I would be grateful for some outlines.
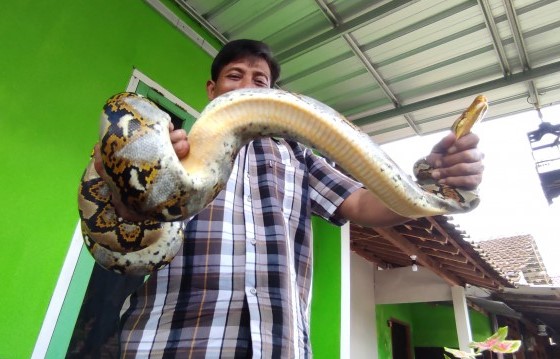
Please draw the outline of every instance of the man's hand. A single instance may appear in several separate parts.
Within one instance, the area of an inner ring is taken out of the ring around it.
[[[430,155],[426,157],[427,162],[435,169],[432,173],[432,177],[440,183],[469,190],[476,189],[482,180],[482,175],[484,168],[482,162],[484,155],[477,147],[479,141],[479,137],[472,133],[466,135],[456,140],[454,133],[450,133],[434,146]]]
[[[169,128],[171,141],[175,152],[179,159],[184,158],[188,153],[190,148],[188,143],[186,131],[182,129],[174,130],[172,123],[170,123]],[[140,221],[148,219],[144,216],[126,207],[124,203],[112,196],[112,203],[118,215],[129,221]],[[100,145],[96,143],[94,150],[94,167],[100,177],[106,182],[108,182],[108,176],[103,166],[100,149]]]
[[[188,153],[190,148],[187,138],[187,134],[185,130],[181,129],[174,130],[173,124],[170,122],[169,126],[170,134],[170,138],[174,149],[176,154],[179,159],[183,159]]]

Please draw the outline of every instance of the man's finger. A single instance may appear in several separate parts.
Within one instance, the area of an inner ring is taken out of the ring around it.
[[[479,161],[472,163],[465,163],[463,162],[450,167],[442,168],[435,169],[432,173],[432,178],[440,180],[445,181],[451,178],[455,178],[466,177],[474,175],[481,175],[484,169],[483,163]]]
[[[94,148],[93,158],[94,162],[94,167],[98,175],[103,179],[104,179],[106,175],[101,158],[100,147],[99,143],[97,143]]]
[[[463,163],[467,163],[465,164],[480,162],[484,159],[484,154],[476,149],[469,149],[456,153],[444,156],[438,159],[438,164],[434,167],[438,168],[442,168],[451,167]]]
[[[477,135],[473,133],[470,133],[458,139],[457,140],[449,150],[448,148],[448,153],[454,153],[464,151],[464,150],[473,149],[477,147],[480,139]],[[451,151],[451,148],[453,148],[453,151]]]
[[[179,159],[184,158],[188,153],[190,148],[187,137],[186,131],[182,129],[174,131],[170,133],[170,138],[175,152]]]
[[[469,190],[475,189],[479,186],[482,181],[482,177],[481,174],[466,176],[454,177],[448,177],[437,182],[443,184],[448,185],[452,187],[461,188]]]
[[[450,132],[435,145],[432,149],[432,153],[443,154],[445,154],[449,148],[450,147],[455,143],[456,139],[454,133]]]

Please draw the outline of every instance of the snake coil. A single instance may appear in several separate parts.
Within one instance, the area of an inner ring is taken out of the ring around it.
[[[230,176],[233,162],[240,148],[254,138],[275,136],[289,138],[316,149],[337,163],[395,212],[410,218],[469,211],[478,205],[478,196],[472,192],[438,185],[425,174],[424,189],[411,179],[364,133],[332,108],[310,98],[274,89],[244,89],[229,92],[213,100],[205,109],[188,134],[190,150],[186,158],[179,160],[173,150],[168,131],[169,116],[149,100],[135,93],[120,93],[109,99],[103,109],[101,120],[100,152],[107,177],[105,181],[99,177],[91,160],[85,171],[80,184],[78,199],[84,242],[96,261],[105,268],[124,274],[145,275],[168,264],[179,249],[183,240],[184,221],[206,207],[222,189]],[[455,123],[453,129],[458,136],[468,133],[473,124],[484,116],[487,109],[487,100],[479,95]],[[130,222],[119,217],[111,202],[113,195],[125,205],[150,219],[140,222]],[[430,173],[425,163],[418,163],[415,170],[420,173]]]

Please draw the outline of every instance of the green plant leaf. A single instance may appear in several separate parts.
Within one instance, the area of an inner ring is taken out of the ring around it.
[[[521,341],[519,340],[505,340],[499,343],[498,343],[490,349],[492,351],[496,353],[513,353],[518,351],[521,345]]]
[[[513,353],[518,351],[521,345],[521,340],[506,340],[508,332],[508,326],[497,329],[499,330],[484,341],[480,342],[471,342],[469,347],[475,349],[475,353],[470,353],[454,349],[446,348],[443,349],[457,358],[473,359],[484,351],[491,351],[497,353]]]
[[[479,354],[471,353],[458,350],[445,347],[444,346],[444,350],[448,352],[454,356],[454,357],[464,359],[475,359]]]
[[[499,343],[505,340],[507,336],[508,332],[508,326],[504,327],[500,327],[497,332],[482,342],[472,342],[470,345],[471,348],[476,348],[481,351],[490,350]]]

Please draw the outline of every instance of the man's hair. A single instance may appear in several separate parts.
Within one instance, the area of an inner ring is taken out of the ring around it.
[[[267,63],[271,73],[270,86],[274,86],[280,75],[280,67],[277,61],[273,56],[271,51],[267,44],[263,42],[254,40],[242,39],[240,40],[233,40],[224,45],[224,46],[215,57],[211,67],[211,77],[213,81],[217,81],[220,73],[223,68],[232,62],[245,58],[255,57],[263,59]]]

